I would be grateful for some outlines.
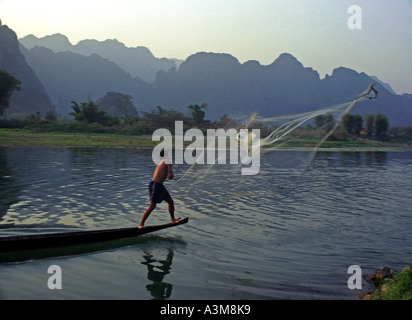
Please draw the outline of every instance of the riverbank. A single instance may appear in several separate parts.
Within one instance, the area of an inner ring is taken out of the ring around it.
[[[0,129],[0,146],[25,146],[23,147],[52,146],[97,147],[118,147],[141,148],[152,148],[158,144],[158,141],[152,141],[152,135],[130,135],[99,133],[79,133],[57,132],[37,132],[24,129],[3,129]],[[325,141],[318,150],[323,151],[412,151],[412,147],[406,143],[389,141],[385,142],[376,140],[360,139],[355,140],[333,141]],[[308,139],[297,139],[286,147],[281,146],[275,150],[311,151],[316,147],[319,140],[307,138]],[[186,141],[184,145],[189,145],[191,141]]]
[[[412,264],[403,268],[399,273],[388,267],[383,267],[366,278],[367,282],[372,282],[376,289],[356,297],[361,300],[412,300]]]
[[[45,133],[33,132],[25,130],[5,129],[0,129],[0,146],[57,146],[100,147],[119,147],[142,148],[151,148],[157,144],[152,141],[152,137],[148,135],[122,135],[116,134],[82,133],[49,132]]]

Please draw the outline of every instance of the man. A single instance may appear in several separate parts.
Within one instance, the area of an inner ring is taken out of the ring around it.
[[[168,210],[171,218],[171,222],[174,223],[178,222],[180,219],[176,220],[174,216],[174,202],[172,198],[167,190],[163,184],[166,178],[171,179],[174,177],[172,168],[172,164],[168,164],[164,156],[165,156],[164,150],[160,151],[160,156],[163,158],[157,166],[153,175],[152,180],[149,185],[149,189],[150,201],[149,206],[144,213],[140,224],[138,228],[144,228],[144,224],[147,219],[151,213],[156,207],[157,203],[161,203],[164,199],[168,204]]]

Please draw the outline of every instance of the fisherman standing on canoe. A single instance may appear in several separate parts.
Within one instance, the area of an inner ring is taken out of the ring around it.
[[[164,200],[168,203],[168,209],[171,219],[171,223],[175,223],[181,220],[179,219],[175,219],[174,214],[174,202],[172,198],[167,190],[163,184],[166,179],[173,179],[174,175],[173,174],[172,165],[167,157],[167,152],[165,158],[165,153],[163,149],[160,153],[160,156],[162,159],[157,166],[153,175],[152,180],[149,185],[149,189],[150,201],[149,206],[144,213],[140,224],[138,228],[144,228],[144,224],[147,219],[151,213],[156,207],[156,205]]]

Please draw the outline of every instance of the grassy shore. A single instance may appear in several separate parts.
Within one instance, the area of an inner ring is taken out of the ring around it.
[[[127,135],[99,133],[82,133],[48,132],[45,133],[32,131],[24,129],[0,129],[0,146],[76,146],[81,147],[85,146],[92,147],[119,147],[142,148],[152,148],[160,142],[152,141],[152,135]],[[320,150],[327,151],[343,150],[354,151],[387,151],[412,150],[408,144],[396,142],[385,142],[374,140],[361,140],[334,141],[327,141],[322,144]],[[297,149],[300,150],[311,150],[318,145],[319,139],[301,139],[295,140],[286,147],[280,147],[279,150]],[[192,143],[186,141],[185,145]]]
[[[72,146],[113,147],[131,147],[150,148],[156,145],[156,142],[152,142],[152,137],[148,135],[141,135],[137,136],[133,135],[106,134],[90,133],[74,133],[52,132],[43,133],[33,132],[26,130],[4,129],[0,129],[0,146]]]
[[[383,283],[372,295],[372,299],[377,300],[412,300],[412,270],[411,266],[407,266],[400,272],[395,275],[395,278]]]

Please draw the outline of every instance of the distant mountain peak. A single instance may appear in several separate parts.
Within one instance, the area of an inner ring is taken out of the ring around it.
[[[363,72],[359,72],[353,69],[341,66],[332,70],[332,76],[326,75],[325,79],[332,78],[339,81],[345,81],[345,79],[352,78],[367,79],[371,80],[369,76]]]
[[[184,72],[188,70],[192,70],[192,72],[195,70],[201,69],[206,72],[209,73],[216,71],[216,70],[221,71],[226,70],[231,68],[240,66],[238,59],[229,54],[224,53],[202,52],[198,52],[188,57],[180,66],[179,70]]]
[[[10,107],[6,110],[8,114],[19,113],[29,113],[40,112],[44,115],[47,111],[56,111],[50,100],[45,89],[32,68],[28,64],[20,50],[20,46],[17,37],[16,33],[5,25],[0,25],[0,68],[15,75],[21,82],[21,86],[22,90],[14,93],[11,97],[10,102]]]
[[[388,90],[391,94],[396,95],[397,95],[397,94],[391,86],[390,84],[382,81],[376,76],[370,76],[370,78],[379,83]]]
[[[28,51],[36,46],[49,48],[56,53],[67,51],[71,51],[86,56],[93,54],[97,54],[104,58],[108,59],[114,62],[125,71],[134,77],[138,77],[147,82],[153,82],[155,78],[156,73],[161,70],[166,71],[173,67],[176,67],[177,63],[173,60],[164,58],[160,59],[156,58],[148,48],[142,46],[134,47],[128,47],[123,43],[115,39],[109,39],[102,41],[91,39],[81,40],[76,45],[72,45],[66,36],[59,34],[56,34],[40,38],[30,35],[19,40]]]
[[[302,63],[298,61],[298,59],[291,54],[289,53],[283,53],[279,55],[279,56],[272,64],[272,66],[276,66],[289,67],[294,65],[299,67],[303,68],[303,67]]]
[[[19,40],[21,44],[29,50],[36,46],[41,46],[46,47],[56,52],[67,51],[72,49],[72,45],[68,38],[64,35],[60,33],[55,34],[51,35],[44,36],[46,37],[39,38],[32,34],[26,36],[20,39]]]
[[[358,72],[352,69],[345,67],[342,66],[334,69],[333,68],[332,75],[336,76],[345,75],[351,75],[358,74]]]
[[[91,46],[102,45],[106,47],[112,47],[119,48],[123,49],[126,48],[125,44],[121,42],[116,39],[107,39],[103,41],[101,41],[94,39],[85,39],[78,42],[77,47],[87,46]]]
[[[92,52],[97,53],[103,56],[109,56],[112,60],[116,60],[115,57],[122,56],[128,56],[137,55],[141,58],[156,59],[149,49],[143,46],[132,47],[128,47],[123,43],[115,39],[107,39],[103,41],[96,40],[92,39],[85,39],[87,40],[82,40],[77,44],[73,50],[79,53],[86,55],[90,54]]]
[[[7,42],[8,46],[12,46],[14,50],[18,46],[18,42],[16,41],[17,37],[16,33],[6,25],[2,25],[1,24],[0,29],[1,34],[0,34],[3,44]]]
[[[60,33],[56,33],[54,34],[45,36],[45,37],[42,38],[45,39],[51,39],[55,41],[61,41],[65,42],[70,43],[70,42],[67,36],[64,35]]]
[[[235,63],[239,63],[238,59],[231,55],[227,53],[204,52],[198,52],[194,54],[193,54],[188,57],[186,61],[206,60],[213,61],[222,61]]]

